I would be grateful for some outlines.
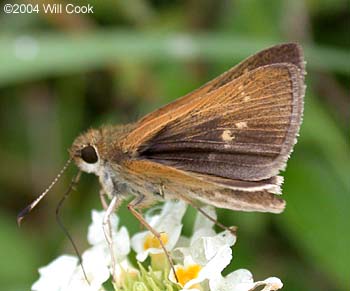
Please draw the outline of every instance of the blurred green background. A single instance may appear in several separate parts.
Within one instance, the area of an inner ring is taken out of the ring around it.
[[[214,0],[167,1],[163,0],[107,0],[71,1],[78,4],[92,4],[95,14],[76,15],[35,13],[29,14],[3,14],[4,3],[15,3],[9,0],[0,2],[0,162],[0,284],[2,291],[27,290],[38,277],[37,268],[46,264],[64,252],[72,252],[72,248],[55,221],[55,208],[76,169],[72,166],[45,200],[27,219],[21,229],[16,228],[16,214],[52,181],[68,157],[67,150],[74,139],[82,130],[107,123],[126,123],[196,88],[251,54],[276,43],[288,41],[298,41],[304,46],[307,63],[307,85],[304,120],[299,139],[285,173],[284,197],[287,201],[286,211],[279,215],[218,211],[221,223],[239,226],[238,241],[234,249],[234,259],[228,271],[243,267],[252,271],[257,280],[273,275],[282,279],[285,285],[284,290],[350,290],[350,124],[350,1],[340,0],[277,1],[245,0],[228,1]],[[98,194],[99,184],[94,176],[84,175],[78,189],[69,199],[63,208],[63,220],[82,251],[86,246],[86,234],[92,208],[101,209]],[[123,206],[119,214],[132,233],[141,228]],[[190,233],[190,222],[194,213],[190,210],[185,232]],[[55,0],[50,3],[67,3],[60,0]]]

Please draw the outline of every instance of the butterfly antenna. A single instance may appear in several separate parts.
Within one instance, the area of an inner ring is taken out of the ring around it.
[[[59,173],[52,182],[47,189],[30,204],[20,212],[17,216],[17,223],[20,227],[22,221],[35,207],[46,195],[52,188],[57,182],[68,167],[72,160],[72,158],[70,158],[66,163]]]
[[[70,242],[73,247],[74,251],[78,257],[79,263],[82,269],[82,271],[86,281],[87,281],[88,285],[90,285],[85,269],[82,263],[82,258],[78,249],[72,237],[67,229],[64,225],[60,215],[60,211],[62,207],[63,204],[68,197],[72,190],[76,190],[75,187],[78,183],[80,179],[82,171],[79,171],[75,177],[72,180],[68,188],[57,205],[55,215],[56,213],[56,220],[58,224]]]

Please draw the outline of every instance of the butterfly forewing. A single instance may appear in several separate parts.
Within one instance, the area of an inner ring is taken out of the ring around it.
[[[284,43],[264,50],[246,59],[236,66],[212,80],[196,90],[157,110],[145,116],[138,122],[135,130],[128,136],[123,145],[124,151],[134,151],[147,140],[151,136],[156,133],[170,121],[177,118],[191,110],[193,106],[209,92],[215,90],[246,73],[262,66],[280,63],[287,63],[295,65],[301,72],[304,72],[304,62],[301,47],[295,43]]]
[[[255,181],[265,179],[276,175],[282,169],[295,141],[295,137],[299,127],[302,108],[302,100],[299,96],[302,89],[299,81],[302,77],[297,67],[290,64],[273,64],[250,71],[222,86],[208,93],[198,101],[196,107],[180,118],[170,122],[152,138],[139,149],[140,157],[183,170],[204,174],[208,174],[225,178]]]

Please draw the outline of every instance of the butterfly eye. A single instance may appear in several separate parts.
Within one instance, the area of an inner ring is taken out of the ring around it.
[[[92,146],[91,145],[84,147],[81,151],[81,158],[87,163],[92,164],[97,162],[98,161],[98,157],[95,148]]]

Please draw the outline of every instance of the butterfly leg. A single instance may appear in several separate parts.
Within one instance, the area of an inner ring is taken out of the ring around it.
[[[140,196],[130,202],[127,207],[128,207],[129,211],[138,219],[140,223],[154,235],[158,240],[166,256],[172,270],[177,281],[178,281],[178,279],[175,270],[173,261],[161,238],[161,237],[160,233],[155,230],[143,217],[141,213],[137,211],[137,208],[141,208],[142,203],[145,198],[145,196],[141,195]]]
[[[234,235],[236,235],[237,231],[237,226],[233,226],[229,227],[224,225],[214,218],[205,212],[202,208],[197,205],[192,201],[188,199],[184,198],[185,202],[195,209],[220,228],[228,231]]]
[[[234,235],[236,235],[238,227],[237,226],[233,226],[229,227],[224,225],[221,223],[216,219],[212,217],[203,210],[202,208],[192,205],[192,207],[193,207],[216,225],[220,228],[228,231]]]
[[[163,198],[165,197],[164,186],[165,185],[161,184],[159,185],[159,189],[157,194]]]
[[[103,209],[106,211],[108,208],[108,203],[106,199],[107,195],[105,191],[102,189],[100,189],[99,195]]]
[[[120,203],[120,199],[118,199],[118,196],[114,195],[109,205],[107,206],[105,214],[103,220],[103,229],[104,233],[108,246],[110,250],[111,257],[111,261],[112,275],[115,282],[116,282],[115,277],[114,279],[116,267],[116,260],[114,254],[113,246],[113,242],[112,227],[110,219],[112,214],[113,214],[118,207]]]

